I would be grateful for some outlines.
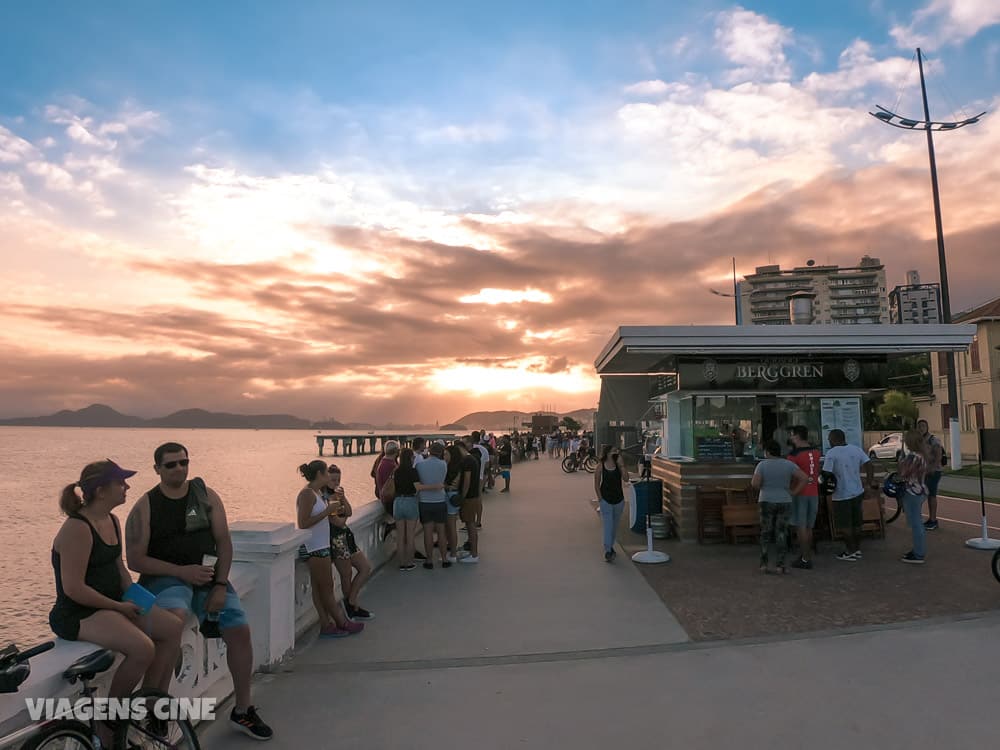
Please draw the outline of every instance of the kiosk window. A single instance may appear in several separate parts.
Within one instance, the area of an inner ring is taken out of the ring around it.
[[[700,459],[730,460],[753,455],[756,421],[754,396],[703,396],[696,399],[693,427],[693,452],[687,454]]]

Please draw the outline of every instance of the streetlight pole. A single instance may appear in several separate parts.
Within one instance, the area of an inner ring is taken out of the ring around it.
[[[985,112],[962,121],[936,122],[931,120],[924,76],[921,50],[917,47],[916,54],[918,65],[924,114],[924,121],[905,118],[877,105],[878,112],[868,113],[884,123],[898,128],[912,130],[926,130],[937,242],[943,324],[952,323],[948,279],[936,162],[932,132],[936,130],[954,130],[978,122]],[[959,413],[960,405],[958,397],[954,351],[946,353],[946,370],[949,407],[949,436],[951,463],[953,469],[961,469],[961,454]]]
[[[742,317],[740,304],[739,285],[737,281],[735,256],[732,259],[733,281],[733,293],[727,293],[721,292],[713,288],[708,288],[712,294],[723,297],[731,297],[734,299],[735,323],[737,326],[742,324]]]

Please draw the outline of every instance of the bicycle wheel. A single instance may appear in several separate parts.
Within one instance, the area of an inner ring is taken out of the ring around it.
[[[153,706],[156,701],[170,696],[160,691],[151,689],[142,689],[131,695],[132,700],[145,699],[148,710],[147,715],[141,719],[131,719],[120,723],[115,734],[115,746],[132,750],[200,750],[198,739],[192,725],[187,719],[177,718],[159,719],[153,715]]]
[[[573,456],[568,456],[562,459],[561,466],[562,470],[566,473],[571,473],[575,472],[578,468],[575,460]]]
[[[1000,548],[994,554],[992,561],[992,569],[994,577],[1000,582]]]
[[[44,727],[30,740],[22,746],[23,750],[93,750],[94,746],[90,727],[82,722],[67,720],[55,722]]]
[[[898,498],[894,498],[883,495],[882,497],[884,518],[886,524],[893,523],[900,515],[902,510],[902,506],[901,502]]]
[[[583,467],[588,473],[593,474],[596,470],[598,463],[596,456],[589,456],[584,460]]]

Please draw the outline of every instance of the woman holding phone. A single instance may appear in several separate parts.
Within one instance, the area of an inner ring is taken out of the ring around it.
[[[328,468],[326,483],[323,492],[333,511],[329,518],[329,537],[331,556],[340,577],[345,607],[348,617],[354,620],[369,620],[374,617],[371,612],[360,606],[359,600],[360,592],[372,575],[372,567],[365,554],[358,546],[352,530],[348,527],[348,520],[354,512],[341,485],[341,470],[335,465],[331,464]]]
[[[618,448],[606,444],[602,450],[599,470],[594,472],[595,492],[599,502],[599,511],[602,521],[604,556],[605,562],[612,563],[616,555],[614,547],[616,533],[624,507],[624,496],[623,485],[628,482],[629,476]]]
[[[121,527],[112,510],[125,503],[129,479],[137,472],[124,469],[108,459],[89,464],[81,471],[80,480],[63,488],[59,503],[67,518],[54,539],[51,556],[55,579],[56,601],[49,615],[50,627],[62,639],[86,641],[122,654],[124,658],[114,674],[109,689],[109,698],[126,698],[144,676],[144,687],[167,691],[178,654],[183,626],[182,620],[156,605],[145,611],[133,601],[122,601],[123,594],[133,583],[122,557]],[[111,729],[99,723],[98,730],[106,742],[111,742]]]

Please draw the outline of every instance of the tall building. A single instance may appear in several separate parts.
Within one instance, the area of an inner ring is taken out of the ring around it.
[[[754,274],[745,276],[740,288],[742,325],[762,325],[787,324],[794,323],[845,324],[887,323],[889,319],[886,292],[886,280],[884,267],[878,258],[864,256],[856,267],[843,268],[835,265],[817,266],[811,259],[805,266],[783,271],[779,265],[757,266]]]
[[[889,294],[889,310],[890,322],[896,324],[909,323],[924,324],[941,322],[940,287],[937,283],[921,284],[918,270],[911,270],[906,273],[906,283],[895,287]]]

